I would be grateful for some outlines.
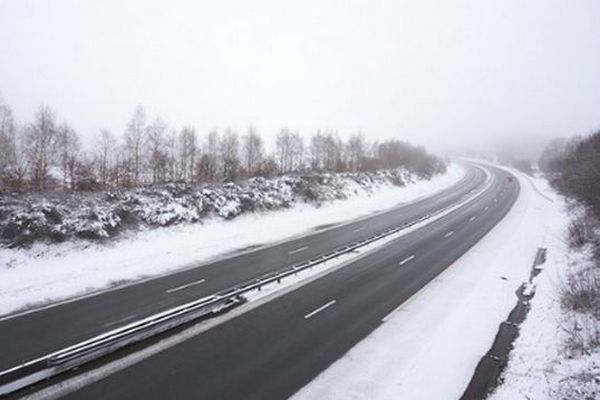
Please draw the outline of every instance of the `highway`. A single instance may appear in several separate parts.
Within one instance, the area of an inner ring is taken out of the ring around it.
[[[348,243],[364,239],[392,227],[397,226],[455,202],[462,196],[482,184],[486,175],[479,169],[471,166],[458,184],[431,197],[342,225],[326,228],[270,246],[244,252],[178,272],[89,297],[30,312],[0,318],[0,343],[11,343],[0,352],[0,371],[60,349],[141,318],[214,293],[287,266],[316,257]]]
[[[507,173],[493,167],[486,167],[492,174],[491,184],[483,194],[462,207],[337,270],[225,322],[205,332],[95,383],[69,394],[67,398],[93,399],[168,398],[218,399],[285,399],[311,380],[382,323],[387,316],[480,240],[508,211],[518,196],[518,182],[509,180]],[[478,167],[470,166],[464,179],[456,185],[434,196],[349,223],[321,230],[271,246],[249,251],[173,274],[97,295],[5,319],[0,322],[0,340],[11,345],[1,356],[0,370],[18,363],[74,343],[127,322],[212,293],[263,274],[319,255],[345,244],[402,224],[454,203],[466,193],[484,185],[486,175]]]

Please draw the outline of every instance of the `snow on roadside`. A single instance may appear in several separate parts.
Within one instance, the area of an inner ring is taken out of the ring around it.
[[[562,232],[557,232],[557,237],[549,251],[549,256],[542,273],[535,278],[535,296],[531,302],[531,310],[521,327],[519,335],[510,354],[508,364],[501,378],[502,383],[487,399],[492,400],[567,399],[600,399],[600,354],[598,350],[584,351],[584,356],[578,351],[571,354],[568,344],[570,340],[584,340],[589,333],[597,336],[599,331],[597,320],[591,319],[583,313],[565,310],[561,305],[561,288],[569,274],[591,267],[590,256],[585,249],[581,251],[569,249],[567,243],[559,239],[566,236],[566,226]],[[578,324],[577,329],[573,329],[574,322]]]
[[[155,276],[203,262],[238,249],[271,243],[302,234],[319,226],[340,223],[430,195],[454,184],[464,176],[464,168],[451,163],[445,175],[436,176],[428,181],[419,181],[402,186],[381,186],[371,193],[364,192],[348,193],[349,198],[345,200],[333,200],[319,207],[297,202],[291,209],[243,215],[229,221],[214,219],[202,224],[186,224],[138,232],[115,242],[101,245],[88,242],[68,242],[50,245],[35,244],[31,249],[0,249],[0,315],[47,303],[70,298],[124,283]]]
[[[380,327],[295,395],[292,399],[403,399],[458,399],[467,385],[479,360],[489,348],[497,331],[499,323],[505,319],[516,301],[515,291],[522,282],[527,280],[537,247],[548,247],[548,259],[561,256],[564,247],[560,236],[567,223],[562,201],[539,180],[534,181],[512,170],[519,178],[522,193],[508,215],[481,241],[404,305]],[[541,196],[534,188],[534,183],[548,198]]]

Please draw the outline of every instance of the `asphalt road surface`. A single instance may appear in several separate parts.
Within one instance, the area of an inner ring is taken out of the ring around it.
[[[492,184],[485,193],[466,205],[435,221],[400,238],[354,262],[223,323],[205,332],[66,396],[72,399],[252,399],[263,400],[288,398],[375,329],[383,323],[383,319],[468,250],[501,220],[512,206],[519,193],[518,183],[505,172],[494,168],[488,168],[493,176]],[[228,273],[239,277],[237,270],[253,269],[254,264],[268,261],[267,255],[283,262],[291,258],[289,251],[305,246],[318,248],[327,239],[336,240],[361,227],[367,231],[399,223],[408,214],[414,217],[451,201],[458,193],[482,184],[483,176],[477,169],[469,169],[469,174],[459,185],[427,200],[369,219],[303,238],[265,251],[266,255],[259,257],[254,253],[242,256],[243,266],[228,269]],[[189,281],[202,278],[217,279],[216,275],[206,275],[211,268],[203,267],[190,272]],[[185,282],[176,280],[157,288],[162,279],[150,284],[153,294]]]
[[[325,228],[271,246],[267,246],[250,251],[242,251],[217,261],[206,263],[175,273],[73,301],[30,312],[0,318],[0,343],[7,344],[0,353],[0,372],[21,363],[66,347],[112,329],[164,310],[207,296],[262,275],[323,254],[343,245],[370,237],[375,234],[425,215],[455,202],[466,193],[482,185],[485,179],[485,172],[470,164],[463,179],[455,185],[431,197],[412,203],[404,205],[345,224]]]

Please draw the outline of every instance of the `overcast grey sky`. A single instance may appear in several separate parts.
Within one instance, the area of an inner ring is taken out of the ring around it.
[[[176,128],[191,123],[201,132],[230,126],[243,132],[250,123],[269,136],[285,125],[309,135],[317,128],[336,128],[343,134],[361,129],[370,138],[398,137],[437,148],[517,139],[527,144],[538,138],[587,132],[600,126],[600,0],[406,1],[202,1],[94,0],[50,1],[0,0],[0,92],[21,122],[30,118],[40,102],[49,104],[83,136],[88,138],[103,126],[120,135],[136,104],[143,104],[150,116],[159,115]]]

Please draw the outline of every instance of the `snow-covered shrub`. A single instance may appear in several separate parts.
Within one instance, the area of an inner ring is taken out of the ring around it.
[[[567,239],[570,247],[576,249],[580,249],[589,244],[593,244],[598,240],[596,230],[600,222],[596,219],[588,212],[584,212],[572,219],[569,225]]]
[[[583,269],[579,271],[570,273],[566,278],[561,291],[561,302],[564,307],[575,312],[585,312],[593,314],[597,317],[600,324],[600,268],[596,267],[592,267]]]
[[[239,184],[230,182],[217,184],[195,186],[183,183],[171,183],[155,187],[148,187],[122,191],[111,191],[104,193],[56,193],[45,196],[29,194],[0,195],[0,244],[6,246],[27,246],[37,241],[55,242],[76,238],[88,240],[100,240],[110,238],[123,231],[144,227],[152,228],[187,223],[197,223],[209,218],[233,219],[242,214],[288,208],[300,201],[317,205],[363,193],[370,193],[384,186],[402,186],[417,179],[414,175],[403,169],[370,172],[322,173],[283,176],[270,179],[256,177]]]
[[[107,208],[92,206],[81,215],[76,218],[73,218],[72,229],[77,237],[85,239],[103,239],[108,238],[114,234],[121,223],[121,219],[117,213]]]
[[[548,382],[551,399],[562,400],[594,400],[600,398],[600,353],[593,353],[582,357],[563,360],[560,364],[555,366],[553,370],[558,371],[558,376],[562,376],[560,380],[552,380]]]
[[[578,357],[591,354],[595,352],[600,352],[600,320],[592,314],[586,313],[573,313],[565,316],[565,320],[562,325],[562,329],[566,332],[564,345],[569,357]]]

